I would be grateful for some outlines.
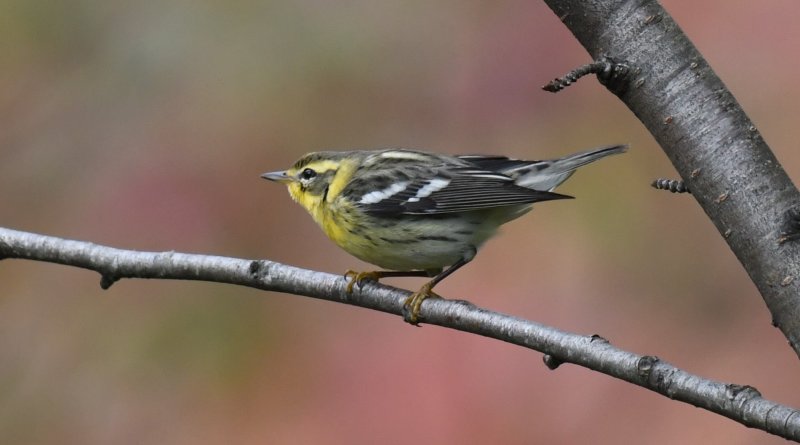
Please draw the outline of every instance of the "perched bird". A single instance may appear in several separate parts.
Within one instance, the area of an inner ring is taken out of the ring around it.
[[[435,295],[432,290],[436,284],[472,260],[483,243],[495,234],[500,226],[527,213],[535,202],[572,197],[551,192],[571,176],[577,168],[609,155],[625,152],[627,145],[613,145],[575,154],[555,160],[527,161],[498,156],[467,155],[453,156],[406,149],[390,149],[371,151],[319,152],[306,154],[287,170],[262,174],[262,178],[286,184],[292,198],[307,210],[330,239],[355,257],[388,270],[361,272],[348,271],[348,292],[368,279],[403,276],[427,276],[433,278],[404,301],[404,319],[417,325],[422,300]]]

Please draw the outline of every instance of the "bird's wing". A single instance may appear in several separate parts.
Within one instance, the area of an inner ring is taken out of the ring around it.
[[[543,162],[541,161],[531,161],[512,159],[504,156],[490,155],[461,155],[456,157],[480,169],[507,174],[521,167],[528,167]]]
[[[499,173],[472,167],[450,168],[433,176],[420,177],[393,183],[384,188],[364,194],[356,201],[366,212],[386,216],[405,214],[416,215],[444,214],[534,203],[540,201],[568,198],[572,197],[555,193],[530,189],[518,186],[511,177]]]
[[[573,154],[557,159],[534,161],[515,160],[500,156],[467,155],[457,157],[462,161],[469,163],[481,169],[493,171],[506,175],[514,179],[517,185],[526,188],[551,191],[570,177],[578,168],[607,156],[620,153],[626,151],[628,145],[609,145]]]

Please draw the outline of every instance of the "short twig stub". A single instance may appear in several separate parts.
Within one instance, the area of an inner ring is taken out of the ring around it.
[[[562,77],[553,80],[541,88],[544,90],[553,93],[560,91],[569,86],[580,78],[588,74],[596,74],[599,81],[610,90],[617,95],[624,93],[629,82],[629,75],[632,70],[629,63],[622,61],[617,61],[609,57],[604,57],[594,62],[579,67],[571,71]]]
[[[675,180],[663,178],[655,179],[651,184],[651,186],[659,190],[665,190],[669,191],[673,193],[691,193],[689,189],[682,180]]]

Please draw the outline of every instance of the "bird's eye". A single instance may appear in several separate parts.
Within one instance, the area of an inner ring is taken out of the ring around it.
[[[315,170],[309,168],[305,168],[301,173],[301,179],[305,180],[309,180],[315,177],[317,174]]]

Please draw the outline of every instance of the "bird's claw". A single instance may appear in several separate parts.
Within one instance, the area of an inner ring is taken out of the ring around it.
[[[344,275],[345,279],[349,279],[346,290],[347,294],[352,294],[354,286],[357,284],[360,290],[362,288],[365,281],[378,281],[380,277],[379,273],[374,271],[370,272],[359,272],[352,270],[348,270]]]
[[[419,321],[421,317],[420,311],[422,302],[429,298],[442,298],[431,290],[432,286],[426,284],[418,291],[413,293],[408,297],[405,300],[403,304],[403,317],[405,322],[419,327]]]

